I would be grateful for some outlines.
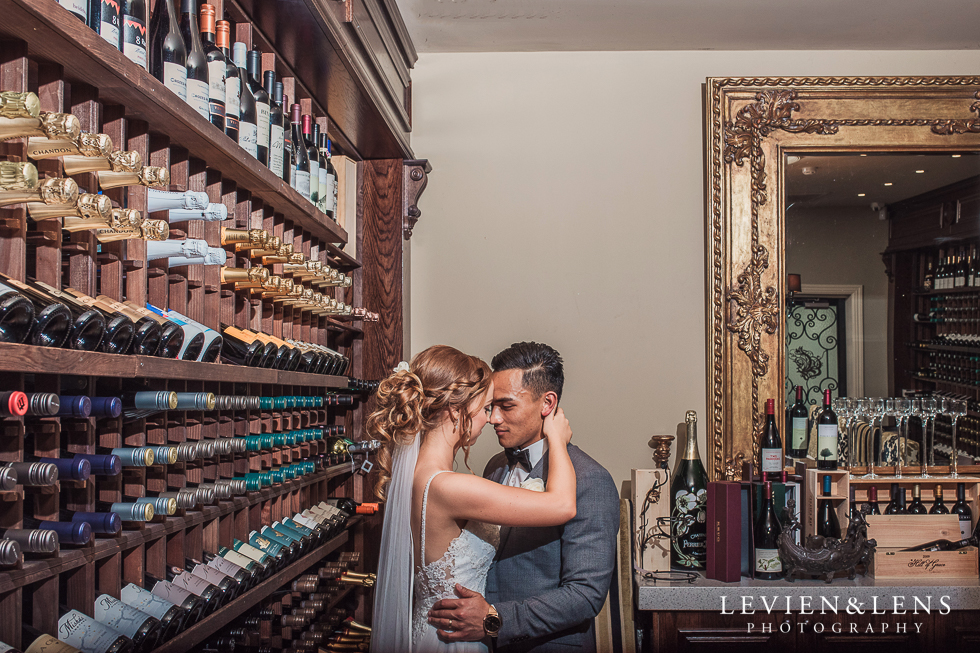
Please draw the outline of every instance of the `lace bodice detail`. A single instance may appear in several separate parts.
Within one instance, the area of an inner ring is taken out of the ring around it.
[[[456,582],[481,594],[485,593],[487,573],[495,555],[499,542],[499,526],[471,521],[451,543],[442,557],[426,565],[417,566],[414,584],[413,640],[417,642],[428,626],[427,619],[428,612],[437,601],[444,598],[457,598],[455,587]],[[428,480],[423,495],[420,535],[421,543],[421,563],[425,560],[425,532],[427,497],[432,479],[441,472],[437,472]]]

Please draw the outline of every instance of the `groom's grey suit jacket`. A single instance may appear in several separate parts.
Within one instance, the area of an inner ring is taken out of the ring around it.
[[[577,490],[577,512],[573,519],[562,526],[530,528],[501,527],[499,550],[487,576],[486,598],[497,610],[503,622],[495,648],[502,653],[568,651],[596,651],[594,619],[604,604],[614,568],[619,520],[619,496],[612,478],[606,469],[574,445],[568,445],[568,452],[576,472]],[[506,455],[502,452],[489,461],[483,477],[502,483],[509,472]],[[548,457],[547,452],[529,474],[529,478],[547,478]]]

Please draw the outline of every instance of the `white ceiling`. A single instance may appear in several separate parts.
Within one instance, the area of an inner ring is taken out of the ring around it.
[[[396,0],[418,52],[596,51],[663,50],[937,50],[980,49],[980,2],[974,0],[721,0]]]

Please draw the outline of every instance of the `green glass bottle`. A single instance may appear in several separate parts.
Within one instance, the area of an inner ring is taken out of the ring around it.
[[[686,443],[674,469],[671,485],[671,565],[683,569],[704,569],[706,564],[706,544],[707,534],[706,511],[708,477],[698,452],[696,424],[697,418],[695,411],[687,411],[685,418],[686,422]]]

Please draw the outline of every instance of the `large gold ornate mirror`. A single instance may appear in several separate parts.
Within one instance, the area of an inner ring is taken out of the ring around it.
[[[708,78],[705,88],[706,152],[706,227],[709,427],[706,435],[710,459],[707,463],[712,479],[740,478],[742,461],[757,460],[767,398],[776,398],[777,415],[786,414],[787,272],[785,253],[787,234],[787,166],[797,164],[802,157],[874,156],[884,154],[950,156],[980,151],[980,77],[892,78]],[[971,229],[980,236],[980,209],[977,204],[941,203],[934,217],[940,229]],[[916,293],[895,292],[896,277],[923,274],[926,257],[913,258],[918,269],[900,272],[886,267],[911,260],[890,244],[868,243],[892,283],[892,303]],[[895,225],[888,222],[886,238],[895,231]],[[880,219],[889,220],[884,207]]]

